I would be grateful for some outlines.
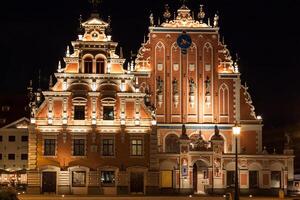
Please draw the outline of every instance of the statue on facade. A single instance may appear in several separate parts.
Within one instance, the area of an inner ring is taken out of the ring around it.
[[[178,94],[178,82],[176,78],[175,77],[172,83],[173,85],[173,93],[174,95]]]
[[[219,18],[218,14],[215,14],[214,19],[213,27],[214,25],[214,27],[218,27],[218,22]]]
[[[154,26],[154,20],[153,13],[150,13],[149,19],[150,23],[150,26]]]
[[[194,95],[195,87],[195,83],[192,77],[189,81],[189,92],[190,90],[189,94],[191,95]]]
[[[161,76],[158,76],[157,81],[157,92],[158,94],[162,94],[163,88],[163,80],[159,77]]]
[[[206,93],[204,94],[209,95],[210,94],[211,82],[210,78],[207,76],[205,81],[205,85]]]

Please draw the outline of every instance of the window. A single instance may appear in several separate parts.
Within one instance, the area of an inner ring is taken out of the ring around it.
[[[86,172],[84,171],[73,171],[72,174],[72,186],[75,187],[85,187],[86,183]]]
[[[114,120],[114,107],[112,106],[104,106],[103,109],[103,119],[106,120]]]
[[[113,171],[101,171],[101,185],[104,186],[114,186],[115,184],[115,172]]]
[[[83,139],[74,139],[73,142],[74,142],[73,145],[73,155],[76,156],[84,156],[85,154],[85,140]]]
[[[44,155],[47,156],[55,156],[56,144],[56,140],[54,139],[45,139],[44,142]]]
[[[235,185],[235,171],[227,171],[227,187],[234,187]]]
[[[0,137],[0,142],[4,141],[3,140],[3,137],[1,135]]]
[[[257,188],[259,187],[258,182],[258,171],[249,171],[249,187],[252,188]]]
[[[10,106],[5,105],[7,106],[2,106],[2,108],[1,108],[3,112],[8,112],[10,110]]]
[[[114,154],[114,140],[112,139],[103,139],[102,142],[102,155],[105,156],[113,156]]]
[[[15,136],[9,136],[9,142],[15,142]]]
[[[74,109],[74,120],[84,120],[85,118],[85,106],[75,106]]]
[[[281,171],[271,171],[271,188],[280,188],[281,184]]]
[[[28,140],[28,136],[21,136],[21,141],[23,142],[27,142]]]
[[[105,72],[104,68],[105,70],[105,62],[103,58],[98,58],[96,61],[96,73],[99,74],[104,74]]]
[[[0,160],[2,160],[2,154],[0,152]]]
[[[170,153],[179,153],[179,139],[177,135],[173,134],[169,134],[165,139],[165,152]]]
[[[21,160],[28,160],[28,154],[21,154]]]
[[[8,154],[8,160],[15,160],[15,154]]]
[[[84,73],[92,73],[92,71],[93,65],[92,67],[93,63],[92,58],[86,58],[84,61]]]
[[[143,155],[142,142],[143,142],[142,139],[134,139],[132,140],[131,141],[131,155],[135,156],[139,156]]]

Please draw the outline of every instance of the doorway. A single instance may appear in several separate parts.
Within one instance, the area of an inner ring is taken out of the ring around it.
[[[133,193],[140,193],[140,194],[144,193],[144,173],[142,172],[134,172],[130,174],[130,192]]]
[[[208,168],[207,164],[202,161],[198,161],[194,163],[193,168],[193,189],[195,194],[205,194],[205,188],[208,183]]]
[[[42,172],[42,192],[45,193],[56,193],[56,172]]]

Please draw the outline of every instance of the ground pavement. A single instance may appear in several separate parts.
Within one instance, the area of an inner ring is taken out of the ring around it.
[[[93,196],[71,195],[61,196],[55,195],[24,195],[22,194],[18,196],[20,200],[225,200],[225,198],[223,197],[219,197],[199,196],[147,196]],[[253,198],[247,197],[240,197],[240,200],[281,200],[277,197],[251,197]],[[285,200],[300,200],[300,197],[288,197],[290,198],[285,198]]]

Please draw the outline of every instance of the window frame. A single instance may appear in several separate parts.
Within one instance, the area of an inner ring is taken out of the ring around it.
[[[131,138],[130,141],[130,156],[136,157],[140,157],[144,156],[144,139],[142,138]],[[134,144],[133,145],[133,141],[141,141],[141,144],[136,143]],[[140,154],[136,153],[139,151],[138,148],[138,147],[142,148],[140,150]]]
[[[7,160],[16,160],[16,155],[13,153],[9,153],[7,158],[9,159]],[[10,158],[11,155],[13,155],[13,158]]]
[[[73,150],[72,155],[75,156],[85,156],[86,154],[86,139],[80,138],[73,138]],[[76,141],[81,141],[78,143],[74,142]],[[80,142],[83,141],[83,144]]]
[[[86,171],[72,171],[72,187],[86,187],[87,181],[87,176],[86,178],[87,174]],[[74,184],[74,174],[76,173],[80,174],[78,173],[83,174],[84,174],[84,179],[83,182],[85,183],[79,184]]]
[[[26,153],[22,153],[21,156],[21,160],[28,160],[28,154]],[[23,157],[24,155],[25,157],[25,158]],[[27,156],[25,156],[25,155],[26,155]]]
[[[106,157],[114,157],[115,155],[115,141],[114,137],[105,137],[101,139],[101,156]],[[105,144],[104,141],[112,141],[111,145],[110,143]],[[111,147],[111,152],[110,150]]]
[[[86,108],[86,106],[84,105],[74,105],[74,115],[73,119],[76,120],[85,120],[86,118],[85,114]],[[80,115],[78,116],[79,115],[75,115],[79,112]],[[79,111],[78,108],[81,108]]]
[[[116,171],[114,170],[101,170],[100,175],[100,183],[102,187],[115,187],[116,185]],[[103,174],[105,173],[111,173],[113,174],[113,178],[112,178],[111,182],[108,182],[106,184],[103,180]]]
[[[11,142],[15,142],[16,140],[16,136],[12,135],[9,135],[8,137],[8,141]],[[15,139],[11,140],[11,138],[12,137]]]
[[[84,71],[85,74],[92,74],[93,72],[93,58],[89,57],[87,57],[83,59],[83,63]]]
[[[56,156],[56,149],[57,143],[56,145],[57,140],[53,138],[44,138],[43,143],[44,141],[43,148],[44,148],[43,151],[43,156]],[[53,142],[54,140],[54,144]],[[48,153],[49,152],[51,153]]]
[[[27,135],[22,135],[21,137],[21,141],[24,142],[28,142],[28,138],[29,139]],[[25,140],[23,139],[26,138]]]

